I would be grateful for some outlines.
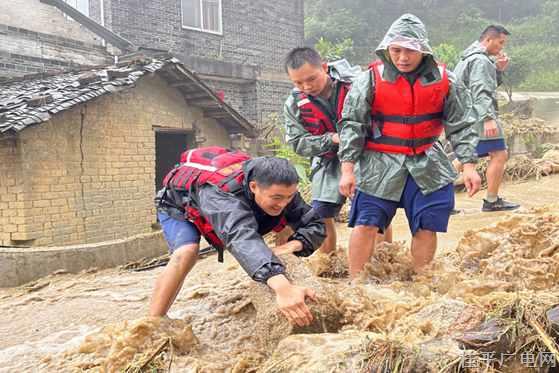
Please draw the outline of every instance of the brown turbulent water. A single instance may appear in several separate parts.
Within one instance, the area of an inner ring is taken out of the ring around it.
[[[481,196],[469,200],[460,194],[457,203],[464,212],[452,218],[449,233],[441,235],[436,265],[422,277],[410,272],[407,245],[400,242],[379,247],[363,278],[351,284],[345,276],[345,257],[342,251],[332,258],[317,256],[308,261],[310,268],[298,261],[289,264],[296,282],[318,288],[319,304],[313,306],[318,325],[303,331],[292,328],[273,310],[273,298],[265,288],[250,281],[229,255],[225,264],[217,264],[215,256],[201,260],[188,278],[167,319],[152,319],[145,316],[154,279],[161,269],[144,272],[132,272],[116,270],[92,271],[76,274],[56,274],[22,287],[0,290],[0,372],[137,371],[138,367],[185,372],[342,372],[371,370],[402,356],[413,356],[399,364],[403,371],[429,371],[460,358],[464,351],[459,342],[465,331],[477,327],[504,306],[526,302],[525,309],[550,306],[559,302],[559,291],[556,286],[559,274],[559,212],[556,206],[534,212],[513,214],[509,219],[506,213],[479,213]],[[505,186],[505,195],[527,207],[546,206],[557,200],[559,176],[550,176],[537,181]],[[394,224],[394,235],[397,241],[409,240],[405,218],[399,212]],[[341,247],[346,246],[349,231],[340,225]],[[519,371],[511,363],[503,371]],[[486,228],[504,217],[506,222]],[[328,277],[311,276],[311,270]]]

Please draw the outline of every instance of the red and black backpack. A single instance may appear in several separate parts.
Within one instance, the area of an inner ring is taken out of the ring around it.
[[[233,192],[241,186],[244,179],[244,175],[242,171],[242,163],[251,158],[248,154],[239,151],[231,150],[217,146],[209,147],[199,148],[186,151],[181,154],[180,164],[167,174],[163,181],[163,186],[170,188],[176,191],[191,191],[193,187],[208,183],[215,185],[227,192]]]
[[[251,159],[250,155],[240,151],[232,150],[216,146],[193,149],[186,151],[181,154],[180,164],[168,173],[163,180],[163,186],[175,196],[185,192],[192,193],[193,189],[207,183],[214,185],[226,192],[235,193],[242,189],[245,176],[242,167],[244,162]],[[218,261],[222,262],[224,246],[211,225],[201,214],[198,209],[190,204],[190,198],[186,198],[187,203],[179,208],[184,209],[186,219],[190,221],[197,227],[201,234],[219,253]],[[283,218],[279,225],[272,230],[278,232],[286,226],[286,222]]]

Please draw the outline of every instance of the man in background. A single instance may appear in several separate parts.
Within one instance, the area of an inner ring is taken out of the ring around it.
[[[508,155],[503,129],[498,117],[498,107],[496,91],[501,82],[502,75],[508,66],[509,59],[503,49],[510,34],[503,26],[490,25],[482,33],[479,39],[464,51],[454,71],[458,78],[462,80],[469,89],[472,95],[474,114],[478,121],[476,125],[480,139],[476,149],[478,157],[489,157],[489,162],[486,173],[487,183],[487,191],[481,210],[487,212],[495,211],[512,210],[516,209],[521,205],[510,202],[499,196],[499,189],[502,182]],[[462,168],[459,163],[456,168]]]
[[[294,86],[292,93],[287,99],[284,105],[285,128],[287,141],[300,156],[312,158],[311,180],[312,186],[312,206],[325,222],[327,236],[319,251],[327,254],[335,251],[337,242],[335,220],[345,202],[345,198],[338,190],[340,175],[340,164],[337,154],[340,141],[336,126],[340,118],[346,96],[351,84],[350,78],[353,78],[354,71],[344,59],[328,65],[316,50],[306,47],[299,47],[290,51],[285,59],[285,69]],[[390,243],[392,239],[392,227],[387,227],[384,239]]]

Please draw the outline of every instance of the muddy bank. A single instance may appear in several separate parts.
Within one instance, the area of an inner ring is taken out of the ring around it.
[[[145,272],[111,271],[84,273],[79,275],[57,274],[31,285],[0,292],[0,371],[110,371],[114,369],[137,369],[151,359],[143,368],[191,372],[293,372],[344,372],[387,368],[415,372],[445,369],[458,369],[460,364],[484,364],[484,353],[495,352],[494,358],[517,351],[518,359],[523,352],[550,352],[544,341],[546,335],[553,337],[549,313],[559,301],[557,282],[558,254],[556,248],[558,237],[557,208],[553,207],[515,214],[479,214],[480,197],[470,201],[459,196],[458,205],[466,210],[451,221],[450,234],[441,236],[441,247],[436,264],[429,273],[419,277],[410,271],[407,244],[401,243],[380,247],[365,275],[358,283],[350,284],[343,270],[345,260],[342,250],[336,258],[311,259],[311,269],[296,269],[302,281],[320,289],[318,306],[326,308],[324,323],[309,331],[292,330],[280,322],[268,324],[276,310],[261,305],[273,300],[265,287],[257,288],[227,255],[225,265],[218,265],[213,257],[202,260],[187,281],[167,320],[156,321],[144,318],[154,278],[159,270]],[[528,205],[542,205],[556,196],[557,175],[540,182],[506,186],[505,194]],[[396,240],[407,240],[407,228],[400,213],[394,224]],[[513,366],[522,362],[512,358],[506,361],[490,361],[492,367],[507,371],[517,371]],[[343,248],[348,232],[342,229],[340,236]],[[488,227],[503,217],[504,222]]]

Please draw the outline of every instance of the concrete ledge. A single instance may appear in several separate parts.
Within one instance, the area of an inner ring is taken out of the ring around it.
[[[233,79],[237,79],[245,81],[253,81],[257,79],[258,75],[258,67],[254,65],[243,64],[227,62],[208,58],[197,57],[184,54],[177,54],[177,57],[191,70],[200,75],[205,75],[216,76]]]
[[[32,281],[61,269],[73,273],[93,267],[100,269],[114,267],[146,257],[157,257],[167,252],[167,246],[161,232],[133,236],[126,239],[109,241],[91,244],[58,247],[0,248],[0,287],[14,287]]]
[[[559,131],[554,133],[544,133],[531,136],[529,135],[516,135],[508,136],[506,140],[510,156],[521,154],[534,154],[537,150],[538,147],[546,143],[557,144],[559,143]]]

